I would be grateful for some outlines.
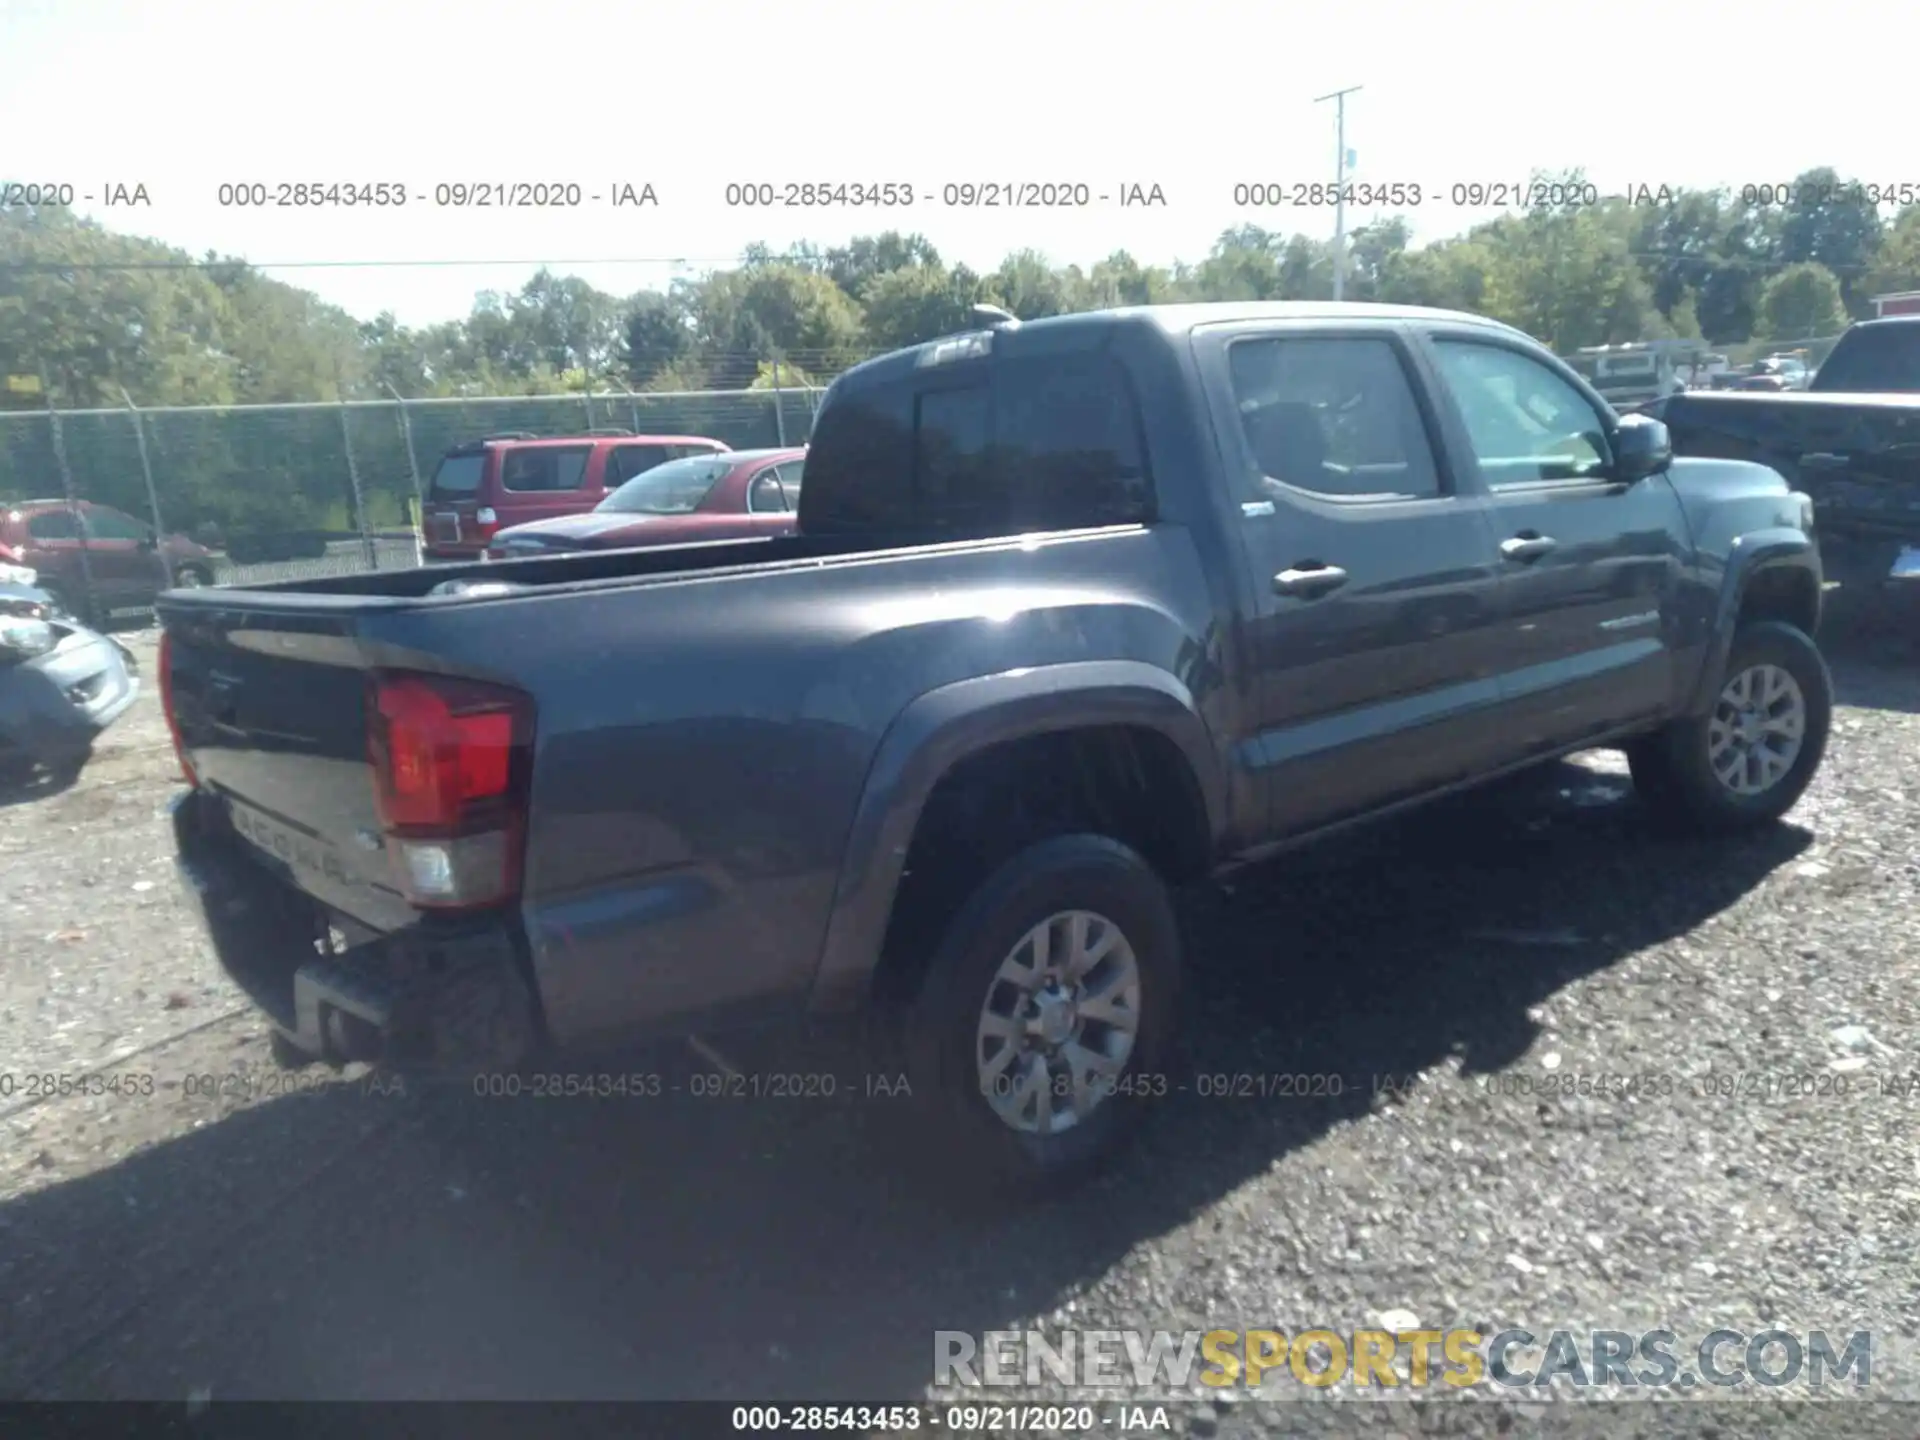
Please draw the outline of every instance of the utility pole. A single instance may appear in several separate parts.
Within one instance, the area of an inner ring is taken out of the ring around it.
[[[1343,300],[1346,263],[1344,205],[1344,182],[1348,160],[1348,153],[1344,137],[1344,117],[1345,97],[1360,90],[1362,86],[1356,85],[1315,98],[1314,104],[1331,100],[1336,103],[1336,141],[1337,145],[1333,299],[1337,302]]]

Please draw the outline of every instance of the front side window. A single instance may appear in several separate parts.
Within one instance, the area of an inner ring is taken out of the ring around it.
[[[116,510],[96,508],[85,513],[85,523],[89,537],[105,541],[143,542],[149,538],[150,532],[146,525]]]
[[[1299,336],[1236,340],[1229,350],[1229,372],[1243,434],[1262,479],[1325,497],[1349,500],[1435,499],[1442,493],[1437,468],[1414,394],[1393,344],[1385,339]]]
[[[1444,339],[1434,342],[1439,368],[1460,412],[1482,474],[1491,489],[1548,482],[1588,480],[1606,475],[1611,460],[1603,419],[1586,397],[1547,365],[1507,347],[1472,341]]]

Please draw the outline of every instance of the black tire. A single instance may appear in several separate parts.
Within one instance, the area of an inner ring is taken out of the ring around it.
[[[1755,666],[1772,665],[1788,673],[1804,700],[1804,723],[1800,749],[1784,774],[1765,789],[1750,793],[1737,792],[1717,776],[1710,759],[1710,732],[1715,711],[1681,719],[1627,749],[1630,768],[1639,796],[1661,819],[1677,827],[1700,832],[1728,832],[1770,824],[1785,815],[1800,799],[1820,765],[1831,728],[1832,683],[1826,664],[1811,637],[1785,622],[1768,621],[1743,625],[1734,636],[1722,678],[1722,687]]]
[[[65,754],[55,759],[44,762],[43,767],[53,788],[63,790],[77,783],[92,757],[93,750],[89,747],[82,752]]]
[[[944,1177],[968,1190],[1050,1191],[1083,1180],[1125,1145],[1154,1099],[1173,1088],[1168,1073],[1177,1047],[1180,937],[1167,889],[1153,869],[1132,849],[1107,837],[1083,834],[1047,839],[1020,852],[993,872],[970,896],[947,927],[907,1017],[907,1057],[923,1142],[936,1154]],[[1138,1021],[1132,1052],[1111,1090],[1069,1129],[1045,1136],[1018,1130],[995,1114],[984,1092],[975,1056],[982,1010],[1002,962],[1028,932],[1056,913],[1089,910],[1117,927],[1134,953],[1139,979]]]
[[[317,1062],[317,1057],[303,1050],[289,1037],[277,1027],[269,1026],[269,1052],[271,1060],[276,1067],[287,1070],[301,1070]]]

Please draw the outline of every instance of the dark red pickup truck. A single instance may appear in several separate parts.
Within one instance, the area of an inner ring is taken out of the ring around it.
[[[525,433],[492,436],[448,451],[439,462],[425,497],[423,524],[424,555],[434,561],[477,561],[499,530],[516,525],[591,511],[626,481],[658,465],[687,456],[715,454],[729,449],[723,441],[701,436],[641,435],[619,430],[578,436],[541,438]]]

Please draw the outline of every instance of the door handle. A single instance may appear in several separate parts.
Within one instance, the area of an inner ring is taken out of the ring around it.
[[[1313,599],[1330,592],[1345,584],[1349,578],[1348,573],[1338,566],[1314,565],[1286,569],[1273,577],[1273,589],[1277,594],[1294,598]]]
[[[1846,454],[1830,452],[1812,452],[1801,455],[1800,464],[1803,469],[1827,470],[1846,468],[1850,463],[1850,457]]]
[[[1544,556],[1557,548],[1557,542],[1550,537],[1534,535],[1514,536],[1500,543],[1502,556],[1511,561],[1526,563]]]

